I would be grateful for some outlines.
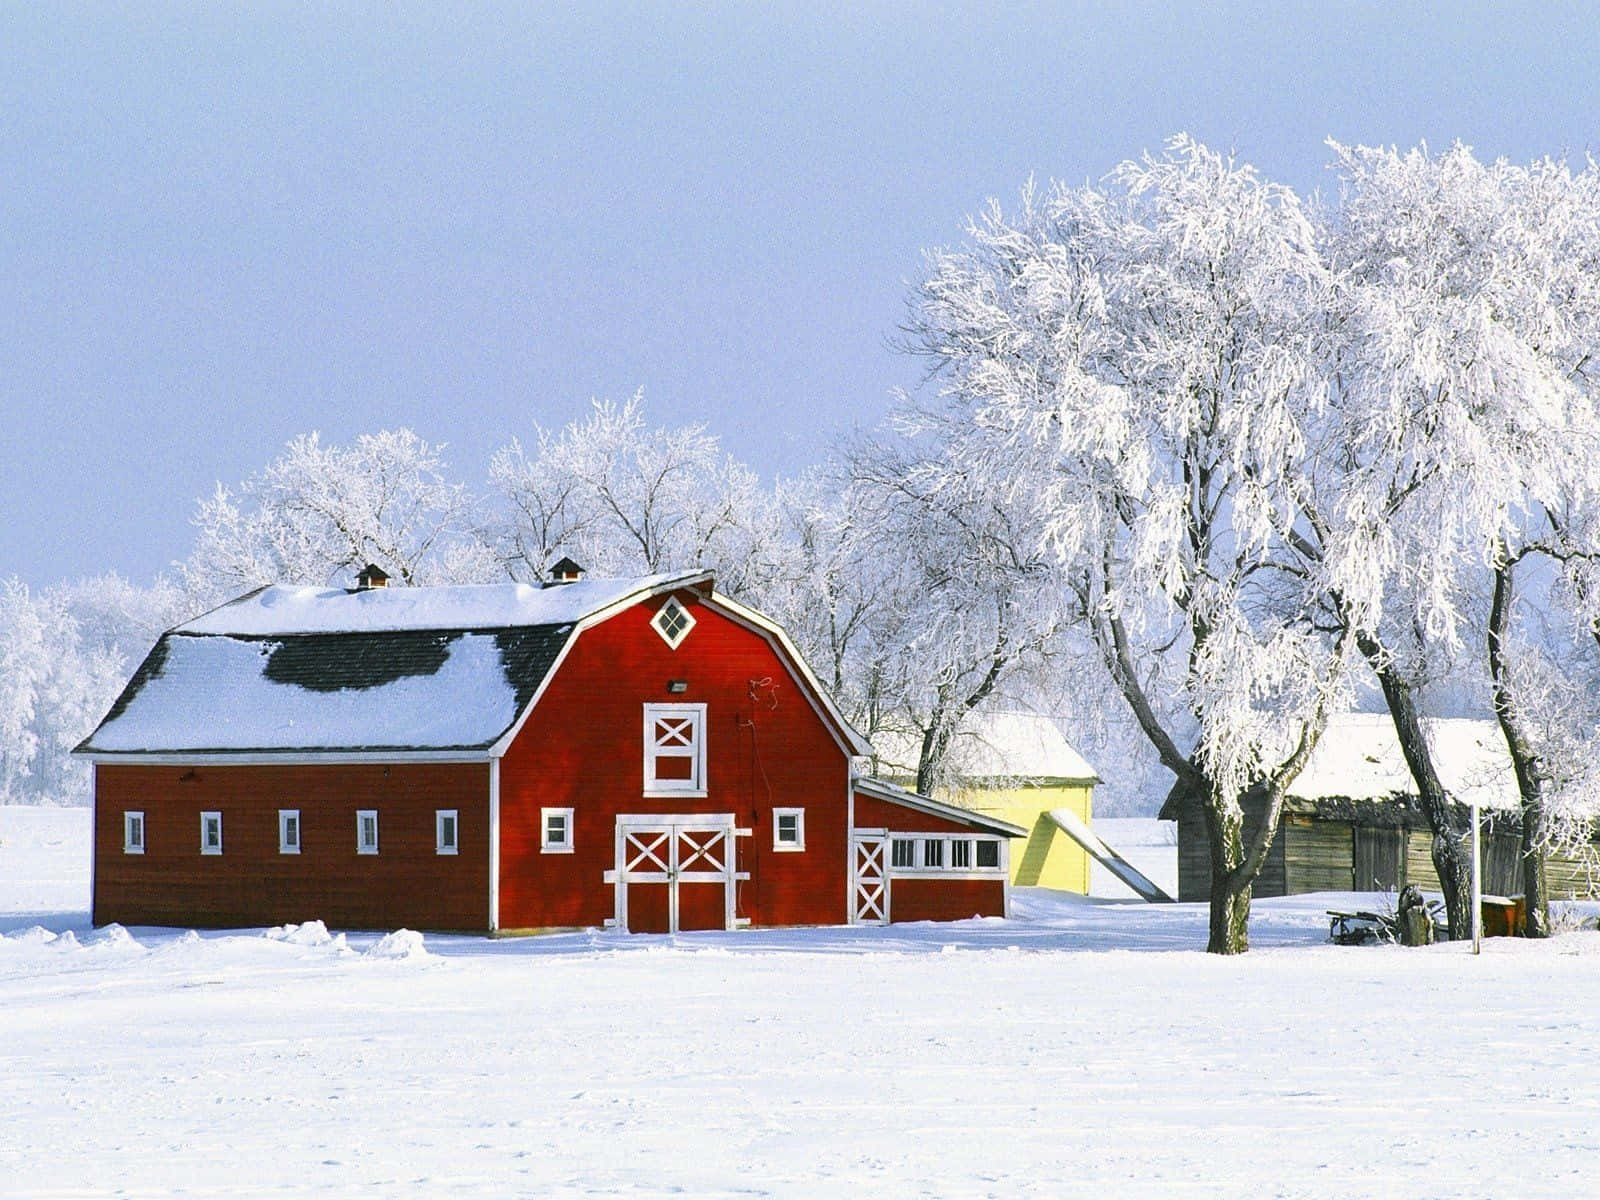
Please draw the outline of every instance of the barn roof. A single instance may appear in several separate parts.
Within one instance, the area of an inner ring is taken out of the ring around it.
[[[509,730],[547,677],[580,622],[666,589],[710,586],[710,576],[700,572],[619,580],[581,581],[542,589],[525,585],[361,590],[265,587],[171,630],[158,642],[99,727],[77,749],[88,755],[234,754],[300,752],[485,753]]]
[[[1024,838],[1030,831],[1010,822],[962,807],[942,802],[871,776],[857,776],[853,785],[859,793],[1009,838]]]
[[[953,775],[966,782],[1035,781],[1100,782],[1096,771],[1069,743],[1053,720],[1046,716],[1022,711],[979,711],[955,737],[948,754]],[[920,737],[894,731],[882,731],[873,738],[881,770],[895,777],[915,777],[920,756]]]

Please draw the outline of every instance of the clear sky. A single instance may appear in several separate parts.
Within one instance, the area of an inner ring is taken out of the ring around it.
[[[704,422],[767,477],[820,459],[835,432],[875,419],[918,368],[889,346],[924,247],[959,240],[963,219],[992,195],[1009,202],[1028,176],[1086,181],[1186,130],[1303,190],[1330,187],[1324,137],[1363,142],[1467,141],[1485,155],[1517,158],[1600,149],[1600,57],[1590,5],[1329,4],[769,5],[302,4],[220,5],[6,4],[0,17],[0,567],[36,586],[113,567],[141,581],[188,552],[194,499],[263,465],[295,434],[317,429],[333,441],[400,424],[448,445],[454,475],[478,487],[491,451],[514,435],[577,417],[590,398],[645,390],[655,422]]]

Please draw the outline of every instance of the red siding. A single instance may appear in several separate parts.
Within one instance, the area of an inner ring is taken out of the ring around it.
[[[96,770],[94,921],[203,927],[248,927],[320,919],[335,927],[380,929],[483,930],[488,929],[488,764],[223,766],[201,763],[192,767],[100,765]],[[281,807],[300,810],[303,849],[299,855],[279,854],[277,812]],[[439,808],[459,811],[459,854],[436,854],[435,813]],[[356,811],[371,808],[379,812],[379,855],[356,854]],[[200,812],[213,810],[223,813],[223,852],[219,857],[200,854]],[[123,853],[123,813],[131,809],[146,813],[146,854]]]
[[[1005,878],[985,879],[943,879],[898,877],[891,880],[890,918],[893,922],[958,920],[978,916],[1005,916]]]
[[[897,832],[924,833],[950,833],[992,837],[996,836],[968,823],[936,816],[911,807],[892,803],[857,792],[855,800],[855,822],[858,829],[887,829]]]
[[[500,925],[507,929],[598,925],[614,914],[614,889],[602,876],[615,866],[615,826],[618,813],[730,813],[752,836],[738,839],[738,868],[752,877],[738,885],[736,913],[757,925],[834,924],[847,921],[849,759],[767,638],[704,604],[694,591],[676,593],[697,623],[675,651],[648,624],[665,596],[624,611],[581,634],[501,763]],[[644,703],[704,703],[707,707],[707,795],[702,799],[643,797],[643,707]],[[540,810],[544,807],[573,808],[574,853],[549,855],[540,851]],[[805,852],[776,854],[772,848],[772,811],[776,806],[805,809]],[[669,694],[668,680],[686,680],[686,692]]]

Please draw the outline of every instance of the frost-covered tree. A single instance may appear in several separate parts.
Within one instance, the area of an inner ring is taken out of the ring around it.
[[[294,438],[278,458],[233,490],[219,484],[212,496],[199,504],[193,521],[199,530],[195,546],[182,568],[184,584],[193,595],[214,601],[265,583],[324,584],[349,577],[370,561],[406,584],[465,582],[483,578],[492,568],[469,536],[473,526],[472,500],[462,485],[447,480],[442,446],[429,443],[407,428],[361,435],[349,446],[325,445],[315,433]]]
[[[1330,705],[1341,700],[1348,638],[1318,620],[1325,592],[1320,563],[1307,561],[1295,542],[1305,529],[1307,461],[1328,449],[1312,319],[1326,285],[1311,223],[1292,194],[1184,137],[1160,155],[1120,166],[1106,188],[1028,188],[1015,218],[993,207],[969,228],[967,247],[937,253],[912,305],[911,346],[932,359],[935,397],[925,402],[924,417],[952,446],[943,468],[955,487],[983,490],[996,506],[1033,506],[1058,569],[1069,579],[1117,688],[1163,763],[1204,810],[1213,864],[1209,950],[1228,954],[1246,949],[1250,889],[1276,830],[1285,792],[1315,746]],[[1264,818],[1246,831],[1245,798],[1259,799]]]
[[[1417,681],[1466,637],[1486,649],[1493,705],[1511,752],[1523,800],[1523,868],[1533,933],[1549,929],[1543,884],[1543,852],[1558,779],[1569,776],[1550,756],[1571,737],[1557,732],[1560,718],[1520,689],[1512,635],[1517,574],[1543,555],[1578,561],[1597,547],[1571,530],[1588,527],[1600,488],[1600,427],[1595,402],[1595,351],[1600,348],[1600,216],[1594,167],[1575,174],[1563,163],[1481,163],[1461,144],[1438,154],[1334,145],[1346,192],[1327,232],[1328,256],[1340,283],[1330,317],[1330,380],[1342,421],[1347,461],[1334,481],[1347,558],[1332,574],[1383,592],[1384,620],[1360,633],[1361,650],[1377,674],[1435,834],[1433,852],[1456,937],[1468,925],[1468,859],[1460,831],[1451,826],[1446,798],[1421,725]],[[1347,610],[1359,585],[1336,595]]]
[[[596,401],[587,417],[558,430],[538,428],[531,448],[515,439],[494,455],[489,474],[503,511],[485,535],[504,571],[519,579],[542,580],[555,559],[568,555],[599,575],[650,573],[703,566],[717,571],[720,588],[734,596],[747,593],[753,582],[770,574],[779,525],[771,494],[751,471],[721,449],[719,440],[699,424],[678,428],[648,426],[641,392],[623,403]]]

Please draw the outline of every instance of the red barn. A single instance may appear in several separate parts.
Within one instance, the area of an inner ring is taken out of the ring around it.
[[[715,593],[708,573],[528,586],[327,589],[266,587],[165,633],[102,723],[77,751],[95,763],[93,915],[97,923],[251,927],[317,918],[342,927],[498,931],[604,926],[647,932],[1003,915],[1007,908],[1008,840],[1024,830],[855,775],[852,758],[871,752],[821,688],[781,629],[765,617]]]

